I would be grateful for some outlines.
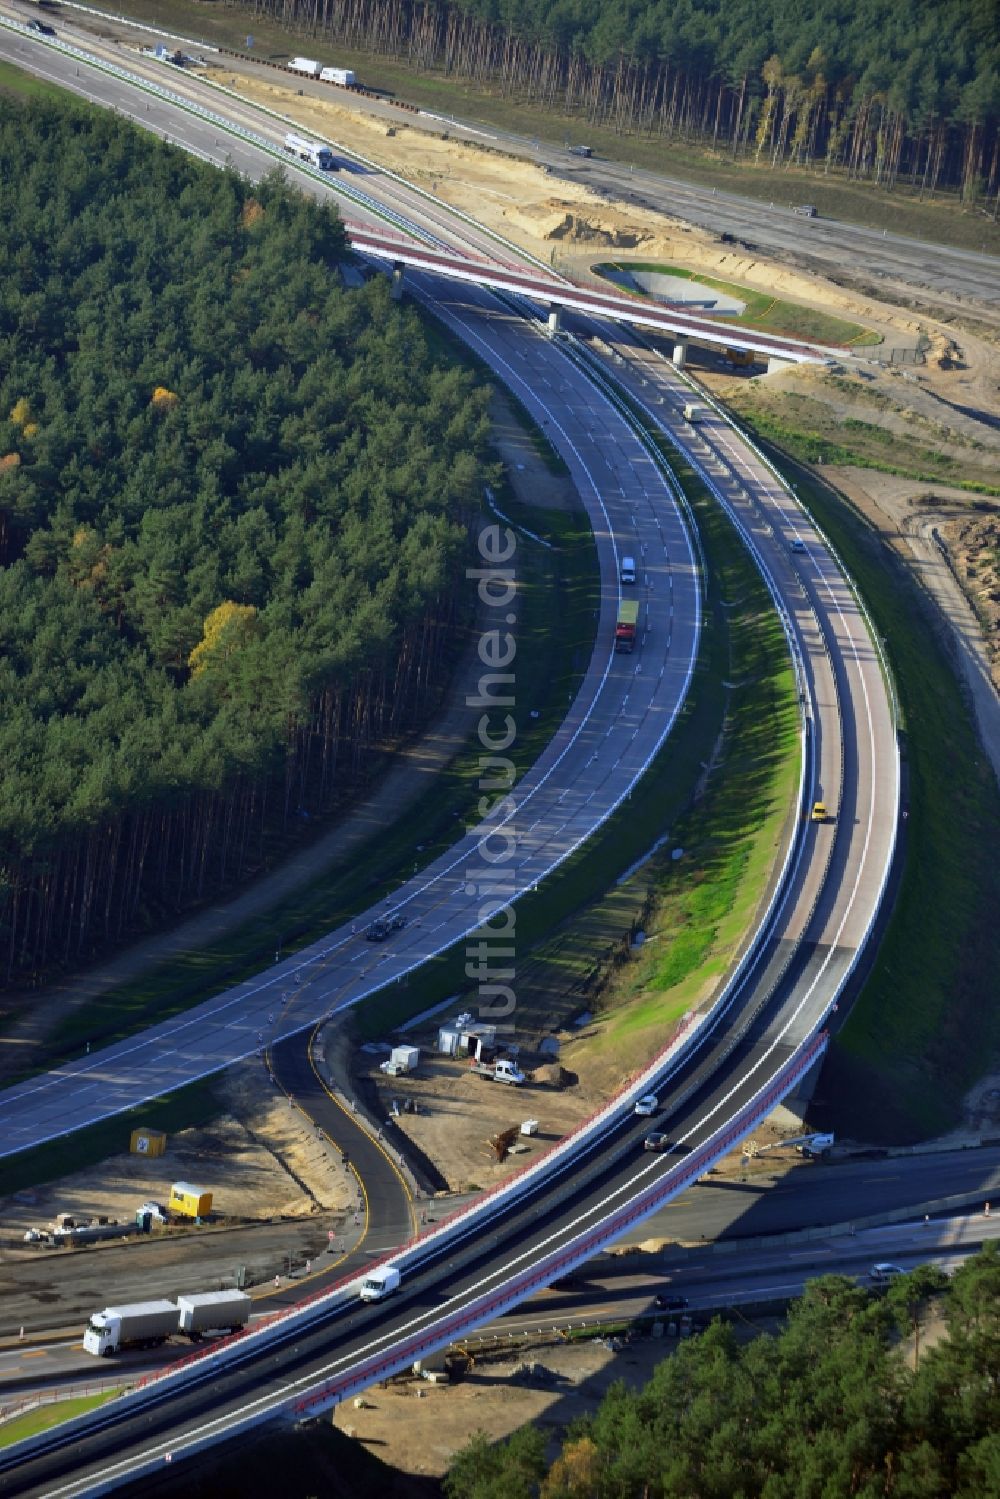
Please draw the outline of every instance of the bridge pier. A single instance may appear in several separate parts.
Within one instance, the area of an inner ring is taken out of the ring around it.
[[[561,329],[561,319],[562,309],[561,304],[556,303],[552,303],[548,314],[547,329],[548,336],[553,337],[557,335]]]
[[[678,369],[682,369],[685,367],[688,349],[688,341],[678,337],[674,344],[672,359],[673,365]]]
[[[396,261],[393,265],[391,280],[391,285],[390,294],[392,299],[398,301],[402,299],[404,290],[404,274],[405,268],[402,262]]]

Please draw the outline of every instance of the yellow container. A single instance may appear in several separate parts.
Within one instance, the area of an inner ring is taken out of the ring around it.
[[[194,1218],[204,1218],[211,1212],[213,1194],[187,1182],[177,1182],[172,1185],[168,1205],[168,1211],[183,1216]]]
[[[130,1140],[130,1153],[141,1154],[156,1157],[162,1156],[166,1148],[166,1134],[161,1131],[141,1128],[133,1131]]]

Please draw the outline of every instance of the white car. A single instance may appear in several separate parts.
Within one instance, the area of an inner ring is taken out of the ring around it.
[[[656,1112],[659,1106],[657,1095],[645,1095],[638,1100],[634,1106],[634,1115],[641,1117],[646,1117],[650,1116]]]

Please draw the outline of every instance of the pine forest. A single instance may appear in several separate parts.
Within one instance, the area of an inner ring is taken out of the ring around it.
[[[738,161],[817,167],[890,188],[903,182],[922,193],[949,187],[974,204],[1000,192],[1000,17],[997,0],[806,0],[670,0],[503,0],[282,0],[239,0],[239,8],[302,32],[480,82],[510,99],[520,98],[623,132],[704,143]]]
[[[433,352],[417,314],[390,301],[384,277],[347,290],[337,271],[348,250],[337,214],[288,187],[279,170],[259,185],[200,164],[112,117],[70,106],[0,104],[0,796],[0,947],[5,982],[28,983],[54,965],[78,959],[230,885],[259,866],[267,833],[329,807],[378,741],[423,720],[446,681],[470,518],[479,505],[485,468],[488,390]]]

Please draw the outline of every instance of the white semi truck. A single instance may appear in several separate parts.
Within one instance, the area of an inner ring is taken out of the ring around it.
[[[332,149],[323,143],[290,133],[284,136],[284,150],[322,170],[332,171],[337,169],[337,161]]]
[[[356,84],[356,76],[353,70],[335,67],[323,67],[320,72],[319,77],[321,81],[333,82],[342,86],[351,87]]]
[[[250,1297],[237,1289],[222,1291],[180,1295],[175,1303],[166,1299],[106,1307],[92,1316],[83,1337],[83,1350],[96,1356],[106,1357],[129,1349],[148,1348],[160,1345],[175,1333],[180,1333],[195,1341],[208,1332],[230,1333],[248,1325],[252,1305]]]
[[[96,1356],[106,1356],[131,1348],[150,1348],[163,1344],[178,1328],[178,1308],[172,1301],[161,1299],[104,1308],[93,1315],[84,1334],[83,1343],[84,1350]]]
[[[310,77],[319,78],[321,71],[321,65],[319,61],[303,57],[297,56],[291,59],[287,65],[288,70]]]

